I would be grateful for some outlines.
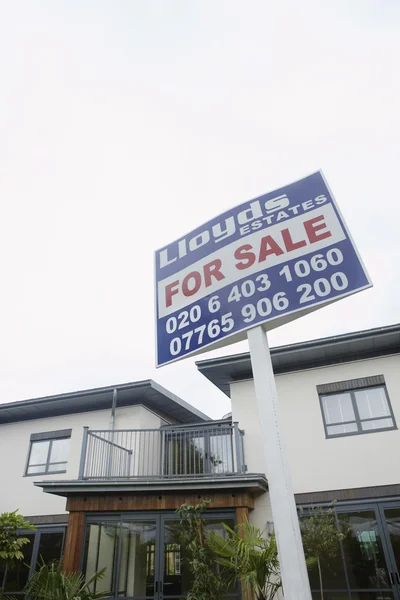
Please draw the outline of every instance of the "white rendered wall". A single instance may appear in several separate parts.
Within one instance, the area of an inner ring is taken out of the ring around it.
[[[66,498],[45,493],[33,485],[35,481],[68,480],[77,479],[78,475],[82,443],[83,427],[87,426],[91,429],[110,429],[110,410],[97,411],[0,425],[0,476],[2,484],[0,488],[0,513],[17,509],[25,516],[31,516],[61,514],[65,512]],[[57,430],[72,429],[67,469],[66,473],[56,474],[25,476],[26,463],[29,451],[31,434]],[[142,406],[116,408],[115,429],[129,429],[158,428],[161,423],[161,418]]]
[[[282,431],[287,453],[295,493],[385,485],[400,483],[398,461],[400,454],[400,430],[368,433],[361,435],[326,439],[316,385],[383,374],[396,420],[400,422],[400,356],[392,356],[279,375],[276,378],[282,418]],[[268,474],[268,466],[264,464],[261,442],[261,433],[256,407],[253,382],[249,380],[231,384],[232,417],[246,433],[244,438],[245,456],[248,472],[262,472]],[[257,509],[253,514],[253,519],[259,520]],[[265,502],[264,496],[257,501],[257,505]]]

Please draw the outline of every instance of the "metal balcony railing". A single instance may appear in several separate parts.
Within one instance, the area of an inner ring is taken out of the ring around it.
[[[83,440],[79,475],[79,479],[160,478],[169,478],[213,476],[245,473],[243,445],[244,432],[240,430],[237,423],[213,422],[212,425],[192,426],[169,426],[157,429],[115,430],[91,430],[85,427]]]

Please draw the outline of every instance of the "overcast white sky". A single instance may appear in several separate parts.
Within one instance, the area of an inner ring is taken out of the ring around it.
[[[0,257],[1,280],[0,311],[0,402],[5,402],[152,377],[214,418],[229,411],[229,400],[198,373],[192,359],[154,370],[153,252],[226,209],[322,168],[341,208],[376,287],[270,333],[270,344],[277,345],[398,322],[400,318],[399,188],[397,183],[400,155],[400,3],[396,0],[305,0],[289,2],[268,0],[0,0]],[[246,351],[243,343],[201,357]]]

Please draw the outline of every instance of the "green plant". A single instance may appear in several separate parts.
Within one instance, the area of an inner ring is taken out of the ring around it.
[[[230,575],[227,579],[239,581],[250,587],[257,600],[272,600],[281,586],[279,562],[276,542],[274,534],[268,540],[261,531],[246,521],[238,525],[235,531],[225,524],[223,525],[229,536],[225,537],[213,531],[208,534],[207,539],[209,546],[216,555],[217,562],[224,567]]]
[[[16,561],[20,561],[24,559],[24,555],[22,551],[23,546],[31,542],[29,538],[18,535],[18,530],[22,529],[35,530],[35,527],[29,524],[22,515],[18,514],[18,510],[11,512],[5,512],[0,515],[0,564],[9,568],[13,567]]]
[[[0,515],[0,568],[7,567],[9,570],[14,568],[16,563],[24,559],[23,547],[31,542],[31,540],[18,534],[18,530],[22,529],[35,530],[36,528],[27,521],[17,511],[5,512]],[[0,587],[0,600],[4,599],[9,600],[15,600],[11,597],[4,594],[4,590]]]
[[[194,506],[183,504],[177,511],[180,517],[179,540],[187,556],[184,560],[187,562],[193,581],[190,590],[186,596],[188,600],[218,600],[222,594],[226,593],[228,589],[228,583],[225,577],[215,567],[215,558],[207,543],[207,537],[205,533],[205,527],[206,523],[202,516],[203,511],[207,508],[210,502],[209,500],[205,500]]]
[[[323,561],[328,562],[336,557],[340,550],[340,541],[344,539],[346,532],[338,530],[336,525],[334,507],[334,501],[329,508],[324,510],[322,507],[311,507],[306,514],[302,508],[300,510],[300,526],[302,537],[303,545],[309,568],[316,564],[318,568],[321,598],[324,599],[322,570],[321,566]]]
[[[33,600],[95,600],[109,597],[109,592],[95,592],[90,589],[94,582],[99,580],[104,576],[105,568],[95,574],[87,581],[82,573],[77,572],[73,573],[63,573],[61,563],[54,562],[49,564],[43,563],[38,570],[27,583],[24,591],[27,597]]]

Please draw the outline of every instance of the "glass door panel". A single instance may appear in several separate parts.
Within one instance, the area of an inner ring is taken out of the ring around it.
[[[162,583],[163,595],[167,598],[181,598],[185,596],[190,589],[191,577],[185,560],[185,554],[180,544],[180,526],[179,521],[167,520],[164,524],[162,554],[162,566],[163,572]]]
[[[32,559],[34,549],[35,533],[24,534],[22,535],[31,541],[23,547],[24,560],[15,562],[15,566],[11,569],[7,569],[5,581],[4,591],[10,593],[22,592],[24,587],[28,580],[30,573],[30,566]]]
[[[395,564],[397,568],[397,573],[400,573],[400,508],[389,508],[384,510],[384,514],[389,537],[390,538],[391,546],[393,552]],[[400,580],[396,583],[400,584]]]
[[[157,519],[151,520],[142,520],[126,517],[122,521],[104,520],[89,523],[87,528],[85,554],[83,570],[87,581],[96,571],[106,567],[105,577],[91,585],[91,590],[95,592],[106,592],[113,598],[122,598],[159,600],[155,588],[155,576],[158,568],[156,557]]]
[[[321,570],[324,592],[324,598],[335,600],[344,598],[347,600],[349,599],[347,582],[340,545],[339,540],[335,548],[336,554],[331,553],[330,557],[321,556]],[[320,583],[318,566],[314,565],[308,572],[311,589],[313,593],[313,598],[320,598]],[[306,517],[301,517],[305,519]]]
[[[198,475],[212,473],[233,473],[233,455],[232,428],[227,426],[216,426],[218,427],[197,429],[164,431],[164,474],[169,475]]]
[[[194,431],[177,431],[175,432],[166,432],[165,437],[165,442],[164,471],[166,475],[189,475],[202,474],[207,472],[205,441],[204,435],[200,432]]]
[[[155,554],[157,529],[156,522],[131,521],[123,520],[121,529],[120,556],[117,579],[118,581],[117,597],[142,598],[154,598],[155,590],[155,575],[156,567]]]
[[[84,570],[86,580],[93,576],[94,573],[104,568],[106,569],[103,578],[93,583],[90,589],[94,592],[102,592],[109,593],[112,597],[114,587],[116,555],[118,546],[119,523],[108,522],[93,523],[89,524],[87,533],[85,554],[86,558]]]
[[[210,473],[233,473],[233,453],[232,432],[230,428],[213,429],[208,435],[208,448],[209,470]]]
[[[108,519],[105,515],[88,519],[85,541],[85,551],[82,568],[87,581],[97,571],[106,566],[105,578],[92,585],[90,590],[98,592],[106,592],[110,598],[123,600],[169,600],[186,598],[191,586],[191,576],[180,542],[180,525],[174,514],[147,513],[140,515],[125,514]],[[212,519],[206,519],[206,530],[212,528],[224,534],[223,522],[234,528],[234,519],[219,516]],[[231,600],[240,598],[239,592],[236,588],[228,591],[223,600]]]
[[[21,531],[20,535],[29,539],[29,543],[21,548],[24,555],[24,559],[20,561],[16,561],[13,568],[0,568],[0,588],[4,587],[5,591],[10,594],[10,597],[22,594],[23,589],[28,580],[33,574],[44,562],[48,564],[53,561],[59,561],[62,555],[65,531],[65,527],[39,528],[35,532],[29,531]]]
[[[64,539],[64,530],[54,531],[41,531],[40,534],[36,563],[33,567],[36,571],[43,563],[43,562],[47,564],[55,560],[59,560],[62,554]]]
[[[160,566],[162,570],[161,579],[161,588],[163,597],[170,600],[181,599],[185,598],[190,588],[192,577],[185,559],[185,553],[180,544],[180,525],[179,521],[167,519],[163,520],[162,543],[162,562]],[[207,519],[206,530],[213,529],[225,536],[225,530],[221,523],[222,519],[208,520]],[[226,600],[233,598],[239,598],[240,596],[237,590],[229,590]],[[233,528],[235,522],[231,519],[223,519],[226,524]],[[215,564],[216,569],[220,568]]]
[[[338,514],[339,522],[344,529],[349,530],[342,543],[349,584],[351,591],[351,598],[358,598],[367,600],[372,599],[384,600],[393,598],[393,590],[390,579],[388,567],[389,561],[388,552],[383,543],[381,530],[375,509],[359,510]]]

